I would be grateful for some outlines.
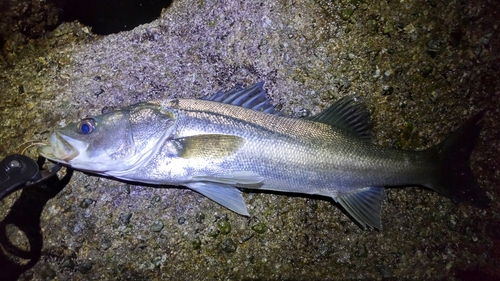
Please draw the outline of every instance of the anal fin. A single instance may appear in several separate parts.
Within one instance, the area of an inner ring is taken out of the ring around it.
[[[187,187],[198,192],[203,195],[209,198],[223,206],[237,213],[245,216],[249,216],[242,194],[240,190],[232,186],[225,184],[209,182],[192,182],[185,185],[188,186]]]
[[[382,229],[381,222],[381,207],[384,196],[384,187],[367,187],[353,193],[348,193],[340,195],[333,199],[337,202],[364,228],[367,226],[381,230]]]

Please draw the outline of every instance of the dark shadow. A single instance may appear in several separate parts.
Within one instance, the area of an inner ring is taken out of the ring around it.
[[[147,1],[135,0],[54,0],[58,3],[57,5],[61,10],[61,20],[67,22],[76,20],[85,25],[92,27],[92,32],[96,34],[105,35],[118,32],[131,30],[139,25],[153,21],[159,17],[162,9],[170,6],[173,0],[151,0]]]
[[[43,237],[41,232],[40,219],[41,214],[47,202],[59,193],[68,183],[73,173],[73,169],[68,169],[65,177],[60,180],[55,176],[49,179],[44,185],[40,186],[23,189],[19,198],[13,205],[9,213],[4,220],[0,222],[0,273],[1,279],[5,281],[12,280],[16,280],[25,272],[34,266],[40,260],[43,243]],[[7,226],[14,226],[25,235],[29,243],[29,250],[24,250],[13,245],[9,239],[7,232]]]

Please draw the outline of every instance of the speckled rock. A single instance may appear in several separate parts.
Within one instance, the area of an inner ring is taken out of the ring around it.
[[[453,202],[431,191],[417,187],[388,189],[382,212],[383,231],[362,230],[337,206],[324,198],[253,192],[244,194],[251,216],[242,218],[197,193],[181,188],[157,188],[129,184],[75,172],[65,188],[27,189],[14,193],[0,203],[1,236],[0,275],[22,280],[112,280],[237,280],[432,279],[466,280],[472,278],[488,279],[500,275],[499,149],[500,143],[498,63],[500,58],[497,15],[499,1],[296,1],[206,1],[180,0],[165,9],[159,19],[129,31],[103,37],[92,34],[89,28],[75,22],[67,23],[15,50],[5,49],[0,64],[0,88],[3,92],[0,107],[0,157],[20,151],[30,143],[43,141],[50,129],[105,110],[151,99],[173,97],[197,97],[242,83],[248,84],[263,80],[270,97],[285,113],[300,116],[307,112],[315,114],[343,95],[356,95],[365,101],[372,115],[374,141],[382,145],[411,149],[423,149],[437,143],[474,113],[489,107],[478,145],[470,162],[481,186],[492,200],[490,207],[484,210]],[[20,251],[9,251],[3,241],[8,241]],[[33,148],[25,153],[35,157]],[[220,223],[229,223],[230,231]],[[163,227],[153,228],[160,221]]]

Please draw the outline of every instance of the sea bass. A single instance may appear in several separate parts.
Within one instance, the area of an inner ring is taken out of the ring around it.
[[[49,145],[38,147],[41,156],[82,171],[133,182],[157,185],[185,186],[242,215],[249,215],[240,188],[318,195],[329,197],[342,206],[361,226],[381,229],[381,208],[384,197],[384,186],[399,186],[418,185],[427,187],[455,200],[481,203],[485,200],[469,166],[469,157],[476,144],[481,128],[480,121],[484,112],[475,115],[454,133],[436,146],[422,151],[409,151],[380,146],[370,142],[370,119],[365,107],[353,97],[342,98],[320,114],[307,118],[291,118],[280,116],[267,98],[261,82],[247,88],[235,88],[227,92],[220,91],[212,96],[199,99],[168,99],[140,103],[77,122],[50,132]]]

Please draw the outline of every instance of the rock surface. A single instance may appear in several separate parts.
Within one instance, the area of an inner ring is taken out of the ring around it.
[[[51,128],[64,125],[86,116],[100,114],[101,110],[152,99],[172,97],[198,97],[242,83],[249,84],[263,80],[272,100],[288,114],[299,115],[306,109],[316,114],[341,96],[356,94],[364,100],[372,114],[375,141],[383,145],[409,149],[423,149],[437,143],[474,113],[488,107],[480,140],[470,163],[481,186],[492,200],[487,210],[457,204],[431,191],[417,187],[388,189],[382,215],[383,231],[363,231],[337,206],[325,199],[269,193],[248,193],[244,195],[251,214],[249,219],[233,213],[197,193],[184,189],[137,186],[75,172],[69,184],[60,191],[24,189],[0,202],[1,238],[0,274],[21,280],[108,280],[259,280],[404,279],[487,279],[500,276],[499,173],[499,86],[497,77],[500,59],[497,15],[500,5],[494,1],[297,1],[201,1],[183,0],[174,2],[157,20],[126,32],[104,36],[94,36],[91,29],[76,22],[64,23],[39,38],[16,41],[15,36],[5,39],[0,65],[0,88],[3,92],[0,107],[0,157],[19,151],[30,141],[42,142]]]

